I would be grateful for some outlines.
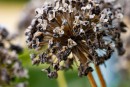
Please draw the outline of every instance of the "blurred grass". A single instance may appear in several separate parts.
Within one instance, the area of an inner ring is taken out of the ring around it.
[[[29,77],[31,78],[28,79],[29,85],[29,87],[58,87],[57,81],[55,79],[51,79],[47,78],[46,73],[43,73],[38,67],[37,69],[35,68],[30,67],[29,70]]]
[[[19,54],[19,59],[21,60],[24,67],[31,67],[32,66],[30,58],[28,49],[27,48],[23,50],[23,53]]]
[[[65,76],[67,81],[68,87],[91,87],[87,78],[88,77],[81,77],[83,78],[79,77],[78,76],[78,72],[77,74],[78,71],[77,70],[71,71],[73,70],[68,70],[70,71],[65,72]]]

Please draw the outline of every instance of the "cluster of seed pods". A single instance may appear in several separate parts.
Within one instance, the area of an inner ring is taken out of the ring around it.
[[[22,48],[19,46],[12,44],[11,42],[13,38],[13,37],[11,38],[9,34],[9,33],[6,28],[1,25],[0,26],[0,87],[8,87],[6,86],[13,87],[26,87],[26,83],[24,82],[19,82],[17,83],[15,82],[17,78],[18,79],[27,78],[28,76],[27,72],[28,72],[27,70],[23,68],[22,63],[19,61],[17,53],[18,53],[22,52]]]
[[[88,73],[93,71],[93,68],[89,65],[92,64],[99,65],[104,63],[106,60],[110,58],[116,47],[119,54],[119,55],[123,55],[125,51],[123,48],[123,46],[122,42],[120,38],[120,33],[122,32],[126,32],[126,30],[125,29],[120,27],[122,20],[123,16],[121,7],[113,7],[113,4],[109,2],[106,2],[102,0],[55,0],[55,2],[51,4],[43,5],[43,7],[39,8],[36,9],[36,14],[29,27],[25,30],[26,40],[27,45],[30,49],[34,49],[35,51],[30,54],[33,64],[49,64],[49,68],[48,66],[47,69],[43,69],[43,71],[47,72],[48,77],[51,78],[57,78],[58,76],[57,71],[62,70],[71,69],[74,64],[78,67],[79,75],[80,76],[86,76]]]

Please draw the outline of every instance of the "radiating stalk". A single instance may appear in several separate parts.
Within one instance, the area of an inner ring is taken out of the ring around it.
[[[58,71],[58,76],[57,80],[59,87],[67,87],[67,83],[65,78],[64,73],[63,71]]]
[[[91,87],[97,87],[96,83],[93,77],[91,72],[89,72],[87,76],[91,85]]]
[[[95,69],[99,78],[101,86],[102,87],[106,87],[106,84],[102,74],[99,66],[95,65]]]

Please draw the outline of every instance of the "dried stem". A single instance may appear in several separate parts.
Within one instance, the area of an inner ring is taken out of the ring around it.
[[[99,66],[95,65],[95,68],[100,81],[101,87],[106,87],[106,84],[102,74]]]
[[[96,83],[93,77],[91,72],[89,72],[87,76],[91,85],[91,87],[97,87]]]

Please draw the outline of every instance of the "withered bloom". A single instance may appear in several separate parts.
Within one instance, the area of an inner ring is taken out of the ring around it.
[[[26,27],[28,27],[29,26],[31,21],[35,15],[34,12],[35,14],[35,9],[42,6],[45,1],[49,2],[53,0],[29,0],[29,1],[25,6],[20,16],[20,18],[18,26],[19,29],[22,30],[24,29],[25,31]]]
[[[122,56],[119,57],[117,63],[116,62],[116,67],[118,71],[119,72],[120,72],[124,80],[124,76],[126,78],[130,78],[128,76],[130,69],[130,64],[129,66],[130,62],[130,56],[129,52],[130,48],[130,38],[129,29],[128,30],[128,32],[126,34],[122,35],[122,39],[124,44],[124,48],[126,49],[126,53]],[[123,10],[124,14],[124,19],[125,23],[121,22],[123,23],[120,23],[120,27],[123,29],[124,28],[125,29],[129,28],[130,28],[129,23],[130,23],[129,19],[130,21],[130,9],[129,11],[130,3],[129,5],[130,0],[115,0],[115,4],[117,5],[121,5],[124,11]]]
[[[27,78],[27,70],[23,68],[21,62],[20,62],[16,53],[21,52],[22,48],[18,46],[11,43],[11,39],[13,38],[10,38],[9,33],[6,29],[6,28],[0,25],[0,87],[6,87],[4,86],[8,87],[6,86],[11,87],[26,87],[26,84],[23,82],[15,84],[17,83],[15,81],[18,77],[18,79]],[[21,84],[22,86],[19,85]]]
[[[115,0],[115,5],[119,5],[122,6],[124,14],[124,16],[128,18],[129,21],[130,18],[130,9],[129,11],[130,3],[129,5],[130,0]]]
[[[31,25],[27,28],[25,33],[26,37],[26,41],[29,48],[34,49],[38,52],[35,52],[30,55],[32,60],[33,64],[44,64],[46,63],[50,65],[49,68],[43,70],[48,73],[48,77],[53,78],[57,78],[57,71],[71,68],[75,61],[79,71],[79,76],[86,76],[88,73],[93,71],[92,66],[91,68],[90,63],[97,65],[104,63],[107,59],[109,59],[115,48],[117,47],[121,56],[124,52],[124,48],[123,50],[122,42],[120,39],[120,34],[121,30],[119,26],[121,20],[123,16],[121,7],[113,8],[112,3],[108,3],[103,1],[95,0],[54,0],[56,1],[52,4],[44,5],[43,7],[39,8],[36,9],[36,15],[34,19],[32,20]],[[44,52],[43,48],[48,45],[48,47]]]

